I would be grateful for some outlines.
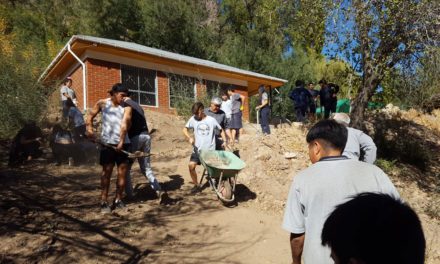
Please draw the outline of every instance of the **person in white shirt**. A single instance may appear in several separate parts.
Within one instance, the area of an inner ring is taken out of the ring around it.
[[[204,105],[200,102],[196,102],[192,107],[192,112],[194,115],[189,120],[183,129],[183,133],[188,140],[190,144],[194,146],[194,149],[190,157],[190,161],[188,165],[190,174],[193,182],[195,186],[191,189],[191,193],[194,194],[200,190],[198,185],[197,174],[195,169],[198,164],[200,166],[199,151],[204,150],[215,150],[216,146],[215,129],[219,129],[221,137],[223,141],[222,147],[225,148],[226,144],[226,139],[224,130],[222,128],[214,118],[205,114]],[[194,138],[188,134],[189,129],[194,129]]]
[[[347,140],[347,129],[336,121],[327,119],[319,122],[312,127],[308,133],[306,138],[309,150],[309,158],[313,164],[295,176],[292,183],[287,202],[282,227],[290,233],[290,242],[292,254],[293,264],[300,264],[302,256],[305,264],[334,264],[330,256],[330,249],[321,245],[321,234],[324,223],[330,213],[334,210],[335,206],[344,202],[354,195],[364,192],[374,192],[388,194],[396,198],[400,198],[396,189],[386,174],[379,168],[371,164],[341,156]]]
[[[348,127],[350,120],[349,116],[344,113],[334,113],[332,115],[334,120],[339,123],[345,126],[348,131],[348,135],[346,145],[343,154],[349,158],[352,159],[360,160],[361,152],[362,150],[364,154],[363,157],[363,161],[372,164],[376,161],[376,156],[377,148],[372,138],[366,134],[362,131],[354,128]]]

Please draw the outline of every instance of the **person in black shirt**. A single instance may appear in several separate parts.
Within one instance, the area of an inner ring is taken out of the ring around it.
[[[330,115],[330,112],[334,113],[336,112],[337,100],[337,94],[339,91],[339,86],[331,83],[327,85],[327,82],[324,80],[320,80],[319,83],[321,87],[320,94],[321,106],[324,106],[324,115],[325,119],[328,119]]]
[[[141,151],[145,153],[150,153],[151,147],[151,140],[144,112],[141,106],[130,98],[126,97],[124,102],[122,105],[124,108],[124,119],[128,120],[131,125],[126,132],[123,126],[120,133],[127,133],[131,143],[130,152]],[[150,165],[150,157],[138,158],[139,165],[142,173],[148,180],[152,188],[156,193],[161,203],[165,193],[164,193],[153,172]],[[130,173],[132,163],[131,163],[127,172],[125,188],[127,196],[133,196],[133,190]]]
[[[312,100],[310,100],[309,105],[309,111],[308,113],[310,118],[314,121],[316,117],[315,115],[317,106],[317,100],[319,96],[319,91],[314,89],[314,85],[311,81],[309,84],[309,92],[310,92],[312,96]]]
[[[35,121],[28,121],[25,125],[17,134],[14,138],[11,146],[9,158],[9,166],[15,166],[22,163],[26,160],[31,160],[31,159],[40,157],[42,155],[42,151],[39,148],[42,137],[42,133],[40,128],[36,125]]]

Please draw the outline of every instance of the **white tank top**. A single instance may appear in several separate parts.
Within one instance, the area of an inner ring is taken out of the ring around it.
[[[102,142],[115,145],[119,144],[120,138],[120,133],[121,125],[124,113],[124,108],[120,105],[117,107],[113,107],[110,98],[108,98],[105,106],[102,112]],[[124,140],[124,144],[130,143],[127,134]]]

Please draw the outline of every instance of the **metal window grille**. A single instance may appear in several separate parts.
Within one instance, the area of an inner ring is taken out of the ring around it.
[[[190,101],[195,101],[196,99],[195,82],[195,78],[176,74],[168,74],[169,83],[170,103],[170,107],[175,108],[175,102],[178,98]]]
[[[126,65],[121,65],[121,70],[122,82],[129,89],[130,95],[132,99],[141,105],[152,106],[157,106],[156,94],[157,92],[155,81],[157,73],[153,70]]]

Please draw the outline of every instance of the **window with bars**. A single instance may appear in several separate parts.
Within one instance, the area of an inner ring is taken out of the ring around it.
[[[195,102],[196,98],[196,93],[195,78],[176,74],[168,74],[169,83],[170,103],[170,107],[174,108],[178,100],[182,101]]]
[[[152,106],[157,106],[156,72],[153,70],[126,65],[121,65],[121,70],[122,82],[128,89],[130,93],[131,98],[135,101],[141,105]]]
[[[206,88],[207,95],[211,98],[215,96],[216,96],[220,97],[222,92],[227,90],[230,85],[230,84],[218,82],[217,81],[205,80],[204,81]]]

